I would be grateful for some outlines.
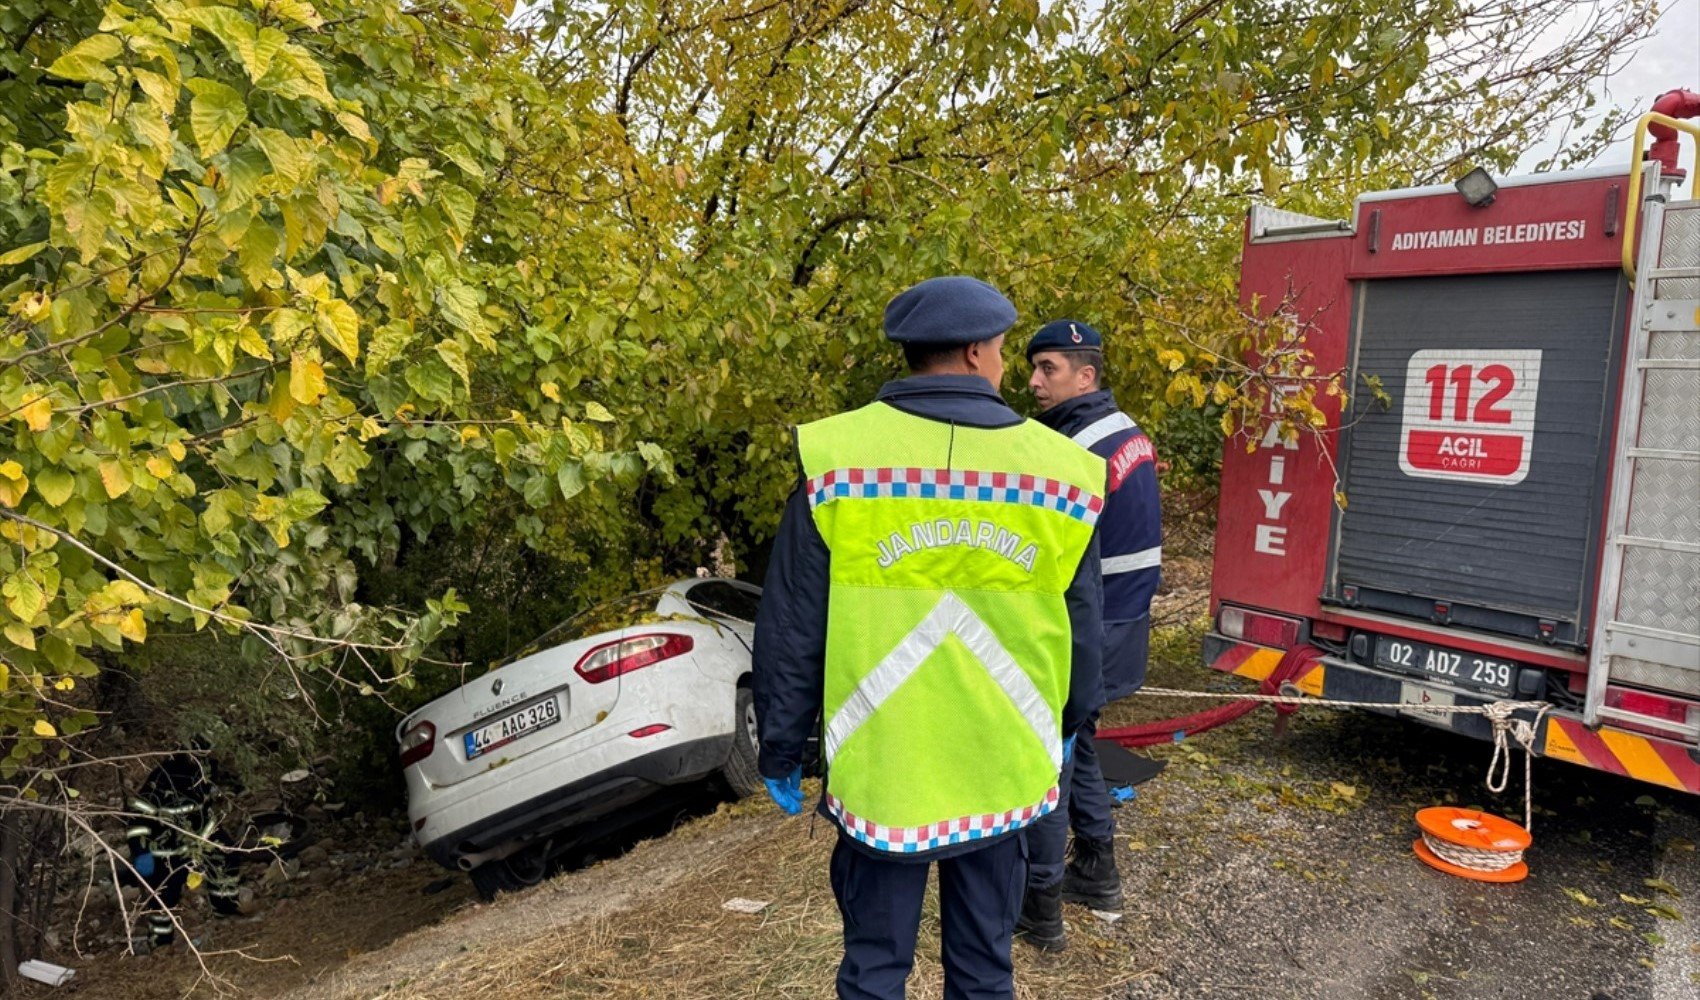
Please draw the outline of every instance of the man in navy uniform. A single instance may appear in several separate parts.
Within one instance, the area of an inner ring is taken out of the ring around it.
[[[1054,691],[1066,680],[1065,698],[1049,721],[1052,758],[1025,724],[986,729],[970,745],[926,731],[890,732],[906,752],[840,753],[829,771],[818,811],[839,829],[829,873],[844,923],[844,955],[837,977],[838,997],[865,1000],[902,998],[912,965],[930,864],[938,864],[945,1000],[1010,1000],[1014,995],[1011,941],[1026,882],[1024,828],[1042,808],[993,823],[961,823],[923,847],[868,833],[867,820],[836,807],[869,779],[876,787],[900,790],[925,778],[971,790],[977,783],[1003,783],[1019,765],[1057,767],[1070,756],[1072,734],[1100,707],[1101,584],[1095,528],[1087,536],[1070,527],[1079,544],[1078,562],[1065,562],[1064,544],[1048,541],[1035,552],[1043,570],[1054,559],[1063,594],[1046,596],[1042,616],[1050,625],[1026,629],[993,616],[974,649],[933,637],[946,671],[916,668],[896,692],[870,692],[865,700],[875,715],[919,685],[972,718],[979,703],[972,695],[997,665],[1034,671]],[[875,404],[824,423],[871,415],[905,431],[855,444],[875,465],[902,464],[936,448],[937,471],[966,476],[992,453],[1006,471],[1044,473],[1049,464],[1076,471],[1081,495],[1102,493],[1103,465],[1055,453],[1069,442],[1012,411],[1000,397],[1003,334],[1017,320],[1014,306],[989,284],[953,275],[924,281],[894,298],[885,311],[885,335],[901,344],[912,375],[883,385]],[[800,765],[827,698],[849,673],[842,659],[844,636],[878,628],[881,610],[919,590],[885,592],[890,600],[870,606],[866,586],[831,587],[836,560],[855,571],[878,540],[825,536],[810,499],[824,504],[801,480],[785,507],[757,615],[753,656],[760,771],[774,800],[789,814],[803,811]],[[993,592],[1002,559],[966,551],[943,562],[954,571],[913,584],[963,591],[960,601],[1029,600],[1024,594]],[[799,429],[799,461],[805,468],[819,441],[817,423]],[[1045,809],[1061,797],[1056,769],[1041,777],[1048,790]],[[998,491],[992,498],[1022,512],[1021,490]],[[828,716],[826,749],[842,713]],[[998,654],[997,643],[1008,643],[1023,652]],[[998,517],[999,504],[987,501],[985,517]],[[914,555],[893,566],[916,566]],[[886,661],[909,648],[908,639]]]
[[[1148,649],[1150,603],[1160,581],[1161,527],[1155,451],[1151,442],[1102,385],[1102,336],[1085,322],[1063,319],[1046,324],[1033,336],[1025,351],[1034,371],[1028,383],[1042,411],[1036,419],[1108,461],[1105,508],[1099,524],[1104,598],[1102,672],[1106,702],[1132,694],[1144,681]],[[1019,926],[1021,934],[1043,950],[1061,950],[1067,945],[1061,907],[1064,900],[1107,911],[1120,910],[1123,896],[1113,851],[1112,805],[1092,740],[1096,727],[1096,713],[1083,728],[1063,776],[1064,806],[1029,827],[1030,875]],[[1075,832],[1073,858],[1063,867],[1068,828]]]

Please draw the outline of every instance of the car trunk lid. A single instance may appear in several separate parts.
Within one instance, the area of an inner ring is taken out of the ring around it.
[[[408,718],[402,730],[428,720],[435,728],[436,747],[416,765],[431,784],[441,786],[454,784],[590,729],[608,716],[617,703],[621,681],[616,675],[598,683],[587,683],[574,669],[584,656],[611,637],[601,636],[540,651],[500,667],[423,707]]]

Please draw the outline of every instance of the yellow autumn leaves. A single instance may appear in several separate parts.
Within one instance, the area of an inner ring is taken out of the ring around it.
[[[8,507],[17,507],[29,487],[29,479],[20,463],[15,460],[0,461],[0,503]]]

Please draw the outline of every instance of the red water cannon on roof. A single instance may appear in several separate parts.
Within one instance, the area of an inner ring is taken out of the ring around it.
[[[1655,140],[1646,153],[1646,158],[1660,162],[1666,175],[1680,177],[1686,174],[1678,166],[1679,145],[1677,129],[1655,121],[1648,126],[1648,132]],[[1700,118],[1700,93],[1684,89],[1674,89],[1663,94],[1655,100],[1651,110],[1655,113],[1678,119]]]

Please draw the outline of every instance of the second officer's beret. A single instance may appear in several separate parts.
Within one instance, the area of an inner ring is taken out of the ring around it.
[[[1017,320],[1016,308],[1006,297],[984,281],[966,276],[942,276],[921,281],[893,298],[884,312],[884,330],[888,339],[901,343],[929,344],[943,347],[981,342],[1005,333]]]
[[[1102,337],[1093,327],[1081,321],[1069,319],[1059,319],[1046,324],[1035,333],[1026,348],[1026,356],[1029,361],[1039,352],[1093,349],[1101,349]]]

